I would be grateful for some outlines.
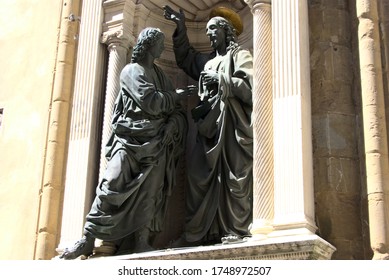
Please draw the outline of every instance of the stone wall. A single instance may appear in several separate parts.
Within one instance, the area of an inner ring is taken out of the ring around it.
[[[360,155],[362,147],[360,129],[360,96],[358,72],[357,50],[354,46],[357,30],[355,24],[355,8],[351,2],[346,0],[309,0],[310,29],[310,42],[312,97],[313,142],[315,199],[316,221],[319,229],[318,234],[337,248],[333,256],[334,259],[360,259],[369,258],[365,253],[366,231],[363,230],[367,214],[362,202],[363,196],[361,192],[365,189],[361,169]]]
[[[0,63],[2,70],[0,77],[0,109],[3,109],[3,116],[0,128],[0,153],[1,157],[0,168],[0,221],[1,227],[0,250],[0,259],[33,259],[35,251],[37,223],[41,187],[50,108],[57,51],[58,35],[62,1],[53,1],[49,0],[41,1],[17,1],[7,0],[1,2],[0,17]]]

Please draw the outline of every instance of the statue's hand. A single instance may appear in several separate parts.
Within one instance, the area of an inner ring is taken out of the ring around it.
[[[215,71],[209,70],[207,71],[202,71],[200,75],[201,75],[201,80],[204,86],[208,87],[212,85],[220,83],[219,82],[219,76],[217,72]]]
[[[170,20],[176,23],[178,27],[179,26],[184,26],[185,24],[185,15],[182,9],[179,10],[179,12],[176,11],[171,8],[170,6],[166,5],[164,7],[163,5],[164,13],[164,17],[168,20]]]
[[[180,96],[184,96],[184,97],[197,94],[198,92],[198,87],[194,85],[190,85],[185,88],[180,88],[176,89],[176,93]]]

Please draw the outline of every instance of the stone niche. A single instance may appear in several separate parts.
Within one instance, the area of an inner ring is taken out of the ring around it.
[[[111,42],[124,46],[128,46],[127,64],[128,63],[132,48],[135,44],[138,33],[144,28],[149,27],[158,27],[165,33],[165,49],[161,57],[156,62],[165,72],[171,79],[174,85],[178,88],[197,83],[185,74],[176,64],[173,49],[172,35],[175,29],[175,25],[163,17],[163,13],[162,6],[167,3],[161,3],[160,8],[149,2],[156,3],[160,1],[144,1],[140,3],[136,3],[128,0],[110,0],[103,3],[104,20],[102,26],[102,42],[109,46]],[[169,206],[163,231],[155,238],[154,246],[157,248],[166,248],[168,244],[179,237],[182,232],[184,221],[185,201],[186,175],[185,165],[195,140],[196,128],[191,116],[191,109],[195,107],[198,101],[196,96],[191,96],[184,105],[187,111],[189,126],[189,130],[187,138],[187,149],[179,164],[179,169],[177,173],[177,184],[174,188],[169,202]],[[186,24],[188,31],[188,36],[191,42],[196,49],[202,52],[211,52],[209,40],[205,33],[205,27],[208,19],[206,16],[203,21],[198,21],[187,19]],[[244,22],[244,31],[239,37],[239,42],[241,46],[252,51],[252,31],[253,33],[252,15],[249,7],[247,5],[243,10],[239,12]],[[103,247],[97,250],[99,253],[108,254],[105,252],[111,252],[110,243],[103,242]],[[104,114],[111,116],[110,112]],[[106,117],[107,122],[111,121]]]
[[[112,256],[113,245],[108,242],[102,242],[95,250],[94,258],[100,257],[125,260],[134,259],[145,260],[149,259],[160,260],[185,259],[189,260],[214,259],[224,259],[245,260],[249,259],[276,260],[287,260],[330,259],[336,248],[315,234],[314,230],[303,228],[307,222],[301,220],[299,214],[295,217],[294,213],[288,213],[289,209],[283,207],[279,213],[276,234],[265,237],[248,239],[240,243],[170,249],[166,249],[169,243],[180,236],[183,228],[185,207],[184,202],[186,178],[185,162],[189,153],[187,153],[180,163],[181,168],[177,175],[178,184],[173,191],[174,195],[170,199],[170,207],[167,214],[164,231],[156,238],[154,246],[160,249],[156,251],[132,254],[123,254]],[[173,80],[177,87],[195,83],[189,78],[176,66],[172,46],[171,36],[175,27],[165,21],[162,15],[156,14],[146,8],[141,4],[136,4],[132,1],[104,1],[103,6],[104,10],[103,37],[108,34],[123,34],[122,38],[130,43],[129,54],[139,31],[145,27],[150,26],[159,27],[166,35],[164,56],[157,62]],[[209,50],[209,43],[204,33],[206,22],[187,22],[188,34],[196,49],[205,51]],[[245,30],[241,37],[241,45],[248,49],[253,50],[253,16],[251,9],[247,6],[241,15],[244,20]],[[190,129],[188,137],[188,151],[190,151],[195,129],[194,124],[190,122]],[[190,120],[190,111],[194,104],[195,100],[189,100],[186,104]],[[299,189],[298,194],[304,194],[303,190]],[[287,200],[292,198],[283,195]],[[293,162],[293,158],[287,161]]]

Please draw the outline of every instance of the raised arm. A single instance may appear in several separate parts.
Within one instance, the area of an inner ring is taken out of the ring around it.
[[[173,21],[176,25],[176,29],[172,36],[173,42],[173,48],[175,55],[177,65],[189,76],[193,79],[197,81],[199,80],[200,74],[204,67],[205,63],[209,60],[214,57],[214,53],[201,53],[195,50],[191,45],[188,38],[187,33],[187,29],[185,23],[185,15],[181,8],[179,12],[174,10],[169,6],[165,5],[164,7],[164,17],[168,20]]]

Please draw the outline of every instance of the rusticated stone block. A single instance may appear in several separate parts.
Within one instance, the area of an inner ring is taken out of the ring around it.
[[[331,191],[348,194],[359,195],[361,190],[360,180],[359,163],[357,160],[348,158],[338,158],[333,157],[329,158],[314,158],[314,168],[315,192],[327,192]]]
[[[334,44],[330,44],[329,48],[328,48],[323,52],[324,58],[324,63],[322,71],[323,79],[326,80],[338,81],[347,82],[351,83],[353,79],[352,64],[352,54],[349,48],[339,45]]]
[[[308,2],[310,7],[315,6],[315,5],[321,7],[327,7],[339,9],[347,9],[348,7],[348,1],[346,0],[309,0]]]
[[[361,235],[362,230],[360,220],[360,200],[358,195],[339,193],[337,193],[335,201],[336,201],[339,207],[333,207],[332,211],[334,215],[334,226],[337,230],[336,238],[346,238],[351,241],[362,240]],[[341,211],[343,215],[338,215]]]
[[[332,240],[331,241],[337,249],[337,251],[333,254],[332,258],[336,260],[361,260],[365,259],[364,254],[364,250],[362,242],[362,240],[349,240],[341,238],[336,238]]]
[[[338,9],[333,6],[330,8],[319,5],[312,5],[310,11],[310,40],[313,42],[321,41],[319,42],[331,42],[346,46],[349,45],[350,41],[351,35],[349,31],[350,26],[350,21],[349,14],[348,10],[342,9]]]
[[[348,45],[351,37],[351,33],[349,32],[350,28],[350,23],[349,12],[348,10],[344,10],[333,8],[327,8],[323,10],[323,29],[321,35],[322,40],[327,41],[333,41],[332,37],[336,36],[338,39],[337,43],[344,45]]]
[[[312,81],[312,110],[316,113],[322,113],[330,111],[330,112],[348,114],[354,114],[355,112],[354,102],[352,96],[352,86],[350,83],[346,83],[338,81],[320,80]]]
[[[329,113],[324,115],[317,115],[312,117],[313,133],[313,151],[315,157],[329,157],[334,156],[338,157],[353,158],[357,155],[355,124],[355,116],[353,115],[335,114]]]
[[[332,243],[334,239],[338,239],[353,240],[362,242],[362,238],[361,234],[362,230],[360,220],[360,200],[358,195],[348,194],[335,191],[331,191],[327,192],[315,193],[315,200],[317,208],[316,217],[320,235],[327,240]]]

